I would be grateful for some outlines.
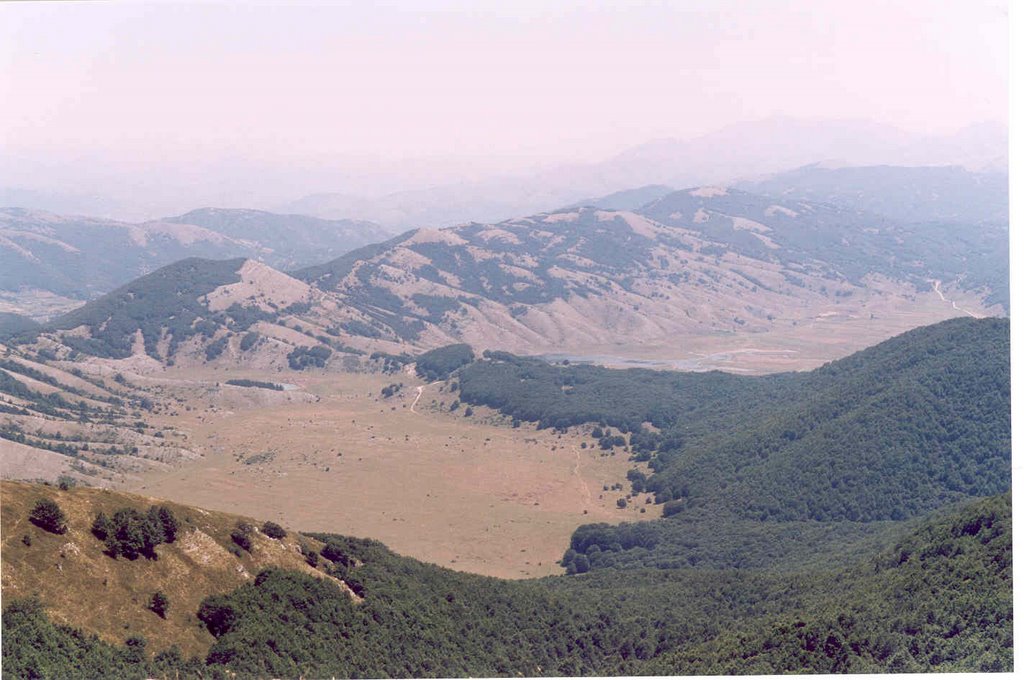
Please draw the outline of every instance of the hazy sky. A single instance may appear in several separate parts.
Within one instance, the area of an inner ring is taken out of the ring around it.
[[[780,114],[813,117],[869,118],[919,132],[945,132],[981,120],[1007,121],[1008,31],[1006,2],[931,0],[604,2],[476,2],[314,3],[2,3],[0,14],[0,144],[27,169],[39,159],[79,159],[115,173],[133,164],[248,161],[265,163],[414,158],[460,157],[467,167],[512,169],[561,160],[597,160],[653,138],[694,136],[733,122]],[[20,180],[9,166],[0,181]]]

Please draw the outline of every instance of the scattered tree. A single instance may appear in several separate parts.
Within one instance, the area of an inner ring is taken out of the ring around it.
[[[151,520],[151,516],[143,514],[133,509],[123,507],[114,514],[106,541],[108,553],[114,557],[123,556],[132,561],[141,555],[151,559],[156,559],[155,546],[163,542],[163,533],[160,526]]]
[[[262,532],[270,538],[279,540],[286,537],[287,533],[283,527],[271,521],[266,521],[262,527]]]
[[[56,534],[63,534],[67,532],[66,518],[63,512],[54,500],[44,499],[37,502],[29,517],[30,521],[46,531]]]
[[[251,532],[251,528],[244,524],[240,523],[231,531],[231,538],[233,542],[241,548],[250,553],[252,548]]]
[[[163,543],[172,543],[175,541],[179,527],[178,521],[169,507],[163,505],[159,506],[151,506],[148,513],[151,522],[158,526],[163,536]]]
[[[96,516],[92,525],[91,530],[92,534],[98,539],[104,541],[106,540],[111,531],[111,523],[109,518],[101,511]]]
[[[169,599],[163,592],[157,591],[152,596],[150,600],[149,607],[151,610],[162,618],[166,619],[166,614],[169,608]]]

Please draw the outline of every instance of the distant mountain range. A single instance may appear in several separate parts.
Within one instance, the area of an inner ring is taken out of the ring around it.
[[[56,172],[28,172],[33,163],[14,158],[0,160],[0,205],[57,213],[86,215],[138,222],[181,213],[201,205],[263,208],[278,213],[370,221],[394,229],[452,226],[469,221],[492,222],[573,205],[627,188],[654,185],[681,187],[709,184],[728,185],[823,161],[844,166],[962,166],[976,172],[1007,172],[1008,132],[1005,125],[983,122],[946,135],[917,135],[868,120],[811,120],[782,116],[732,124],[707,134],[686,138],[655,139],[626,149],[604,160],[539,166],[529,171],[503,171],[492,162],[467,164],[456,159],[412,161],[373,168],[361,163],[337,167],[321,162],[268,167],[246,163],[220,164],[199,159],[188,165],[151,166],[149,173],[115,185],[111,178],[90,186],[88,173],[73,174],[74,181]],[[52,183],[78,187],[75,192],[59,191],[38,182],[43,176]],[[59,169],[67,174],[74,163],[64,163]],[[118,171],[108,167],[107,177],[118,177]]]
[[[370,223],[350,220],[326,220],[296,215],[282,215],[250,210],[205,209],[158,221],[135,224],[83,217],[70,217],[14,208],[0,209],[0,290],[9,293],[8,311],[32,315],[31,297],[41,294],[65,298],[64,308],[73,307],[162,266],[187,257],[222,258],[245,257],[283,268],[300,267],[321,261],[391,235],[386,229]]]
[[[278,210],[335,218],[343,217],[364,219],[399,228],[449,226],[470,221],[490,222],[590,202],[585,198],[653,184],[680,187],[709,184],[728,185],[741,180],[768,175],[823,161],[844,166],[963,166],[974,172],[1007,172],[1008,134],[1005,126],[993,123],[977,124],[948,135],[932,136],[911,134],[893,127],[864,120],[805,120],[786,116],[730,125],[712,133],[688,139],[662,139],[635,146],[602,162],[561,165],[524,175],[494,177],[471,182],[448,183],[371,198],[345,193],[318,193],[276,206]]]
[[[840,350],[813,328],[825,320],[852,330],[844,335],[874,342],[911,326],[964,314],[1000,314],[1008,310],[1007,227],[1005,222],[905,221],[831,203],[768,197],[735,189],[701,187],[664,194],[635,211],[579,207],[490,224],[473,223],[448,229],[419,229],[286,274],[252,258],[223,261],[190,258],[143,277],[43,327],[44,334],[77,351],[108,358],[147,357],[152,361],[239,361],[281,366],[307,366],[303,353],[320,345],[313,363],[321,366],[332,352],[341,356],[434,347],[455,342],[524,353],[561,352],[597,355],[682,354],[692,346],[722,347],[722,338],[775,339],[785,347],[819,346],[822,362]],[[285,238],[290,218],[238,211],[202,211],[174,219],[205,223],[231,234],[176,222],[161,222],[159,229],[180,229],[197,237],[175,241],[184,246],[199,241],[198,235],[214,234],[219,248],[242,242],[235,237],[251,232],[263,239]],[[884,208],[894,202],[890,167],[859,172],[867,203]],[[595,201],[641,200],[664,190],[646,188]],[[922,187],[930,177],[947,184],[950,173],[907,171]],[[279,246],[289,255],[315,243],[312,236]],[[824,175],[839,178],[827,197],[846,195],[845,175]],[[987,184],[969,184],[983,189],[994,212],[999,207]],[[933,200],[930,217],[942,216],[949,205]]]
[[[813,164],[778,174],[766,179],[738,182],[735,187],[754,193],[781,198],[834,204],[841,207],[860,210],[907,222],[932,222],[941,221],[967,223],[986,222],[1007,223],[1009,219],[1008,176],[1005,172],[972,172],[958,166],[914,167],[890,166],[850,167],[829,167],[824,164]]]
[[[584,207],[593,207],[608,210],[630,210],[635,211],[647,204],[662,198],[674,192],[673,188],[666,185],[648,185],[638,188],[619,191],[605,196],[584,199],[564,208],[567,210]]]

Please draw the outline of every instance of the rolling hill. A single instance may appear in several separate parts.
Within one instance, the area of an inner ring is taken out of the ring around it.
[[[195,625],[195,613],[206,596],[225,594],[250,581],[262,569],[273,566],[329,579],[338,591],[350,597],[348,587],[309,566],[301,550],[319,552],[324,543],[288,531],[283,538],[272,538],[260,531],[250,531],[251,549],[241,551],[231,535],[240,522],[259,527],[253,520],[122,493],[82,487],[60,490],[56,487],[4,481],[3,486],[3,599],[34,596],[44,603],[61,623],[83,628],[109,642],[119,643],[133,635],[146,636],[159,652],[173,645],[189,655],[205,652],[214,641],[206,629]],[[122,508],[144,513],[155,503],[171,509],[179,527],[175,541],[157,546],[155,558],[110,557],[107,545],[92,532],[94,518],[101,512],[111,519]],[[59,535],[43,530],[28,519],[34,504],[43,499],[54,500],[66,516],[67,531]],[[170,598],[169,613],[165,618],[148,609],[148,597],[158,590]]]
[[[343,220],[331,221],[294,215],[283,215],[249,210],[201,209],[178,217],[138,224],[6,208],[0,210],[0,310],[38,317],[53,316],[52,311],[65,311],[168,264],[189,257],[220,259],[243,256],[280,268],[293,268],[312,264],[385,237],[389,233],[372,223]],[[39,299],[56,298],[55,304],[43,305]]]
[[[96,485],[108,485],[140,470],[165,467],[197,456],[174,426],[152,424],[151,415],[166,411],[167,402],[145,386],[137,383],[118,371],[85,372],[80,365],[55,362],[55,355],[43,348],[39,354],[23,352],[20,348],[0,345],[0,447],[0,476],[6,479],[72,479]]]
[[[734,367],[738,372],[810,368],[917,326],[956,316],[1002,314],[1008,309],[1007,231],[999,224],[909,223],[831,204],[766,197],[733,189],[701,187],[663,195],[635,211],[580,207],[492,224],[473,223],[446,229],[418,229],[351,251],[328,262],[283,273],[256,261],[177,265],[134,282],[44,326],[43,334],[79,351],[107,358],[125,358],[134,353],[137,331],[142,330],[145,354],[166,364],[181,346],[190,360],[218,360],[281,365],[292,351],[350,355],[415,351],[456,343],[520,353],[565,354],[606,362],[653,361],[684,368]],[[255,229],[267,215],[242,211],[204,211],[195,219],[235,234],[282,235],[283,222]],[[257,338],[250,333],[273,340],[249,352]],[[294,357],[288,365],[308,366],[305,357]]]
[[[576,570],[607,567],[766,566],[778,560],[834,559],[831,549],[849,550],[864,538],[873,540],[899,522],[970,498],[1006,492],[1010,481],[1009,326],[1007,320],[959,318],[915,330],[811,372],[753,376],[614,370],[590,366],[554,365],[495,352],[454,374],[463,403],[490,406],[515,419],[557,429],[592,423],[597,446],[626,437],[639,467],[629,474],[633,489],[621,492],[623,505],[632,502],[639,492],[653,492],[667,520],[654,523],[582,526],[575,534],[564,564]]]
[[[56,352],[55,356],[63,359],[89,356],[109,360],[128,360],[136,371],[183,362],[237,361],[264,367],[287,365],[286,355],[292,351],[324,344],[355,353],[333,338],[316,335],[296,319],[307,312],[320,295],[304,283],[252,259],[210,260],[191,258],[161,268],[48,323],[21,340],[36,341]]]
[[[1005,214],[1006,200],[991,199],[979,212],[992,212],[993,220],[980,224],[958,220],[906,222],[867,211],[864,205],[883,207],[897,198],[874,193],[874,200],[848,198],[843,205],[816,202],[788,196],[776,199],[735,189],[710,188],[676,192],[641,208],[645,216],[667,225],[693,230],[737,253],[782,264],[794,275],[810,269],[828,278],[840,277],[855,284],[873,274],[900,281],[907,281],[924,290],[936,280],[954,282],[965,290],[981,291],[987,303],[1008,308],[1008,226],[996,216]],[[893,180],[889,187],[901,187],[906,202],[906,186]]]
[[[4,482],[4,560],[3,664],[10,677],[174,677],[222,673],[272,677],[633,675],[637,674],[1008,670],[1012,668],[1012,612],[1009,496],[982,500],[908,530],[848,566],[790,574],[727,570],[630,571],[629,577],[602,572],[514,583],[460,573],[397,556],[377,542],[323,534],[305,536],[281,530],[277,539],[251,528],[253,520],[163,503],[178,521],[175,540],[155,546],[154,559],[111,558],[90,529],[96,512],[145,511],[159,500],[84,489],[66,490]],[[66,533],[57,536],[28,521],[32,507],[47,498],[66,513]],[[159,590],[171,603],[164,616],[152,611],[150,596]],[[111,627],[114,612],[123,626]]]
[[[320,266],[297,271],[294,276],[343,299],[377,335],[430,346],[459,340],[481,347],[537,352],[561,350],[612,354],[630,348],[677,346],[678,338],[717,335],[752,337],[786,333],[825,317],[841,317],[850,328],[871,326],[870,321],[913,309],[940,284],[970,290],[979,308],[996,312],[1008,286],[1000,271],[985,267],[989,259],[1005,258],[1005,231],[936,242],[942,231],[917,230],[885,218],[824,204],[792,203],[731,190],[703,188],[673,193],[644,206],[639,213],[581,208],[488,225],[474,224],[443,230],[418,230]],[[872,302],[882,299],[888,302],[874,309]]]
[[[279,214],[256,210],[212,208],[203,208],[175,217],[165,218],[164,222],[199,226],[239,241],[258,244],[262,250],[260,260],[277,269],[289,270],[312,265],[338,257],[354,249],[392,236],[393,232],[372,222],[346,219],[329,220],[294,214]]]

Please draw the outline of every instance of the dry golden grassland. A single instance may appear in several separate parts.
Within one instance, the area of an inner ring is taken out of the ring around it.
[[[588,522],[652,519],[658,514],[641,494],[623,510],[615,504],[626,492],[603,489],[623,482],[631,464],[624,450],[602,456],[584,427],[562,435],[525,426],[513,429],[504,418],[482,408],[465,418],[463,407],[452,413],[447,408],[457,396],[444,391],[441,383],[425,386],[414,412],[411,407],[422,382],[409,375],[294,373],[275,375],[205,369],[169,371],[168,378],[179,380],[179,393],[192,395],[175,415],[156,417],[189,435],[188,445],[204,457],[166,470],[150,470],[125,483],[125,488],[198,506],[256,516],[308,531],[322,531],[375,538],[402,554],[460,570],[510,578],[534,577],[562,572],[557,564],[575,527]],[[288,392],[229,387],[211,390],[207,387],[234,377],[297,382],[300,389]],[[401,382],[405,385],[400,394],[384,400],[381,388]]]
[[[134,635],[143,635],[154,652],[177,644],[186,655],[205,654],[214,639],[195,616],[202,600],[209,595],[230,592],[251,579],[264,567],[278,566],[330,578],[308,566],[299,550],[300,540],[319,551],[321,543],[292,533],[278,541],[254,531],[252,552],[231,553],[231,531],[243,517],[207,511],[157,499],[99,489],[78,487],[64,491],[52,486],[6,481],[0,483],[2,510],[2,598],[38,596],[54,620],[77,627],[117,644]],[[181,525],[176,542],[156,546],[157,560],[113,558],[104,553],[104,544],[90,533],[94,517],[100,510],[110,517],[119,509],[128,506],[144,513],[151,504],[169,505]],[[68,518],[68,531],[62,535],[51,534],[29,522],[29,514],[37,501],[48,498],[56,502]],[[151,597],[158,590],[167,595],[171,604],[165,620],[147,608]],[[340,588],[348,588],[335,580]]]
[[[656,369],[717,370],[754,375],[778,372],[812,370],[827,362],[844,357],[912,329],[960,316],[1002,314],[1001,309],[986,306],[978,293],[955,290],[940,297],[934,290],[914,291],[911,286],[880,280],[875,282],[876,291],[846,300],[829,301],[794,312],[793,320],[775,319],[766,330],[752,331],[743,326],[731,331],[680,334],[676,339],[657,338],[645,343],[578,345],[572,349],[572,355],[600,357],[595,362],[616,368],[641,366]]]

